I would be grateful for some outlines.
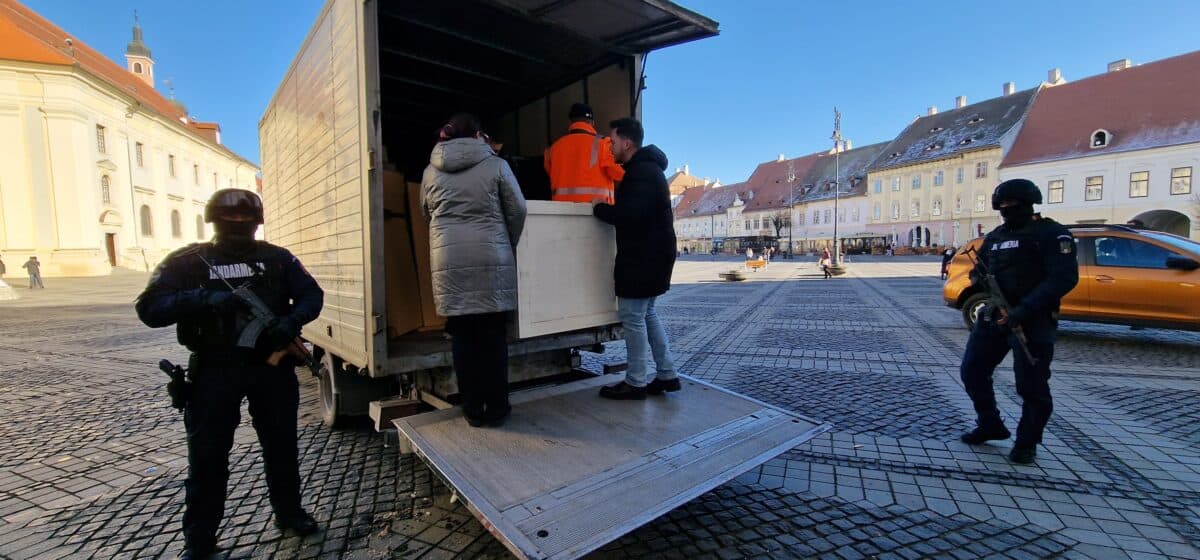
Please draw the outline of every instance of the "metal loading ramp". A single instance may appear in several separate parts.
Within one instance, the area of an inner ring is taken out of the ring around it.
[[[576,558],[601,546],[831,428],[828,424],[794,414],[685,376],[683,391],[641,401],[613,401],[597,397],[598,387],[620,381],[622,375],[612,375],[512,394],[513,414],[502,428],[470,428],[458,409],[440,410],[393,421],[403,436],[491,532],[519,558],[538,559]]]

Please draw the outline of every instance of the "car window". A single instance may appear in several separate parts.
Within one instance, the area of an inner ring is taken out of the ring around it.
[[[1154,239],[1168,244],[1185,251],[1189,251],[1195,253],[1200,253],[1200,244],[1193,240],[1172,235],[1155,232],[1144,232],[1144,234]]]
[[[1175,253],[1149,243],[1121,237],[1097,237],[1095,241],[1095,261],[1098,266],[1165,269],[1167,258]]]

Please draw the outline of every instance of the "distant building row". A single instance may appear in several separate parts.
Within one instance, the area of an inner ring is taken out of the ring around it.
[[[1068,84],[1056,69],[1037,88],[1016,92],[1012,82],[1004,85],[1002,96],[973,104],[957,97],[954,109],[941,112],[932,106],[891,141],[853,149],[848,142],[838,149],[760,164],[744,183],[686,188],[676,197],[675,222],[680,250],[737,252],[766,245],[803,252],[831,245],[835,219],[839,236],[850,251],[891,244],[910,247],[958,246],[999,224],[989,198],[995,185],[1008,178],[1027,177],[1043,188],[1044,213],[1064,223],[1124,223],[1135,218],[1152,228],[1200,240],[1200,209],[1192,178],[1200,164],[1200,106],[1194,94],[1200,90],[1200,51],[1134,67],[1126,60],[1110,64],[1108,72]],[[841,185],[835,211],[833,185]]]

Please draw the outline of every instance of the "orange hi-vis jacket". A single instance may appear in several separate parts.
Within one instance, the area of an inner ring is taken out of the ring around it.
[[[552,200],[559,201],[590,203],[598,199],[609,204],[614,204],[614,185],[624,177],[624,169],[616,163],[611,151],[611,139],[598,135],[592,126],[584,122],[575,122],[570,125],[568,133],[558,139],[544,154],[544,167],[550,179]]]

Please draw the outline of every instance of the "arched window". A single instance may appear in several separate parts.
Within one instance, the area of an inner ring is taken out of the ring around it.
[[[1099,129],[1092,134],[1090,144],[1091,148],[1100,148],[1108,146],[1111,142],[1113,136],[1107,130]]]
[[[170,217],[171,219],[171,230],[173,238],[181,238],[182,236],[181,216],[179,210],[172,210]]]
[[[140,216],[141,234],[146,237],[153,237],[153,229],[151,209],[148,205],[142,205],[139,212]]]
[[[195,220],[196,232],[197,239],[203,241],[205,238],[205,231],[203,217],[202,215],[197,215]]]
[[[110,177],[106,175],[102,175],[100,182],[102,203],[107,204],[111,203]]]
[[[135,62],[134,65],[134,72],[139,74],[142,73],[142,66],[140,62]]]

